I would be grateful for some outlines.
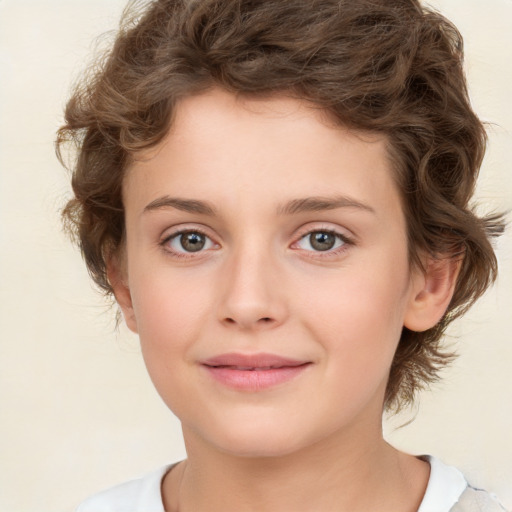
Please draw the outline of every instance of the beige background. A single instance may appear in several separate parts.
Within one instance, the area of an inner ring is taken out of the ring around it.
[[[160,401],[146,375],[135,338],[123,328],[116,334],[113,317],[100,296],[92,288],[80,257],[61,233],[58,212],[69,192],[67,178],[54,157],[53,138],[72,81],[91,54],[93,38],[115,26],[125,0],[0,0],[0,465],[0,510],[7,512],[70,512],[86,495],[185,456],[177,422]],[[512,307],[512,238],[510,231],[497,245],[502,274],[498,283],[466,318],[452,329],[449,342],[455,344],[462,354],[456,365],[445,373],[444,381],[422,396],[419,407],[386,424],[387,436],[397,445],[414,453],[433,453],[449,463],[459,466],[471,480],[497,493],[508,507],[512,507],[512,386],[511,381],[512,345],[509,333]],[[481,201],[497,209],[512,208],[512,0],[439,0],[432,2],[458,25],[466,40],[468,74],[475,108],[484,119],[492,122],[489,152],[485,161],[478,195]],[[415,422],[403,428],[394,429],[415,416]]]

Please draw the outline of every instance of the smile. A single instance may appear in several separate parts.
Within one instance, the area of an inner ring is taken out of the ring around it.
[[[268,354],[245,355],[241,354],[225,354],[203,361],[202,366],[214,380],[229,388],[241,391],[255,392],[270,388],[287,382],[303,373],[312,363],[308,361],[302,361],[285,358],[276,355]]]
[[[224,366],[220,365],[214,367],[219,368],[226,368],[234,370],[247,371],[265,371],[278,368],[283,368],[283,366],[276,366],[258,367],[254,367],[232,366]]]

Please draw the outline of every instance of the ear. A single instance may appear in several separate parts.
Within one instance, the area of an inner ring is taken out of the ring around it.
[[[404,326],[413,331],[419,332],[427,330],[433,327],[441,320],[447,309],[454,293],[455,286],[463,258],[450,257],[438,258],[428,257],[423,269],[416,270],[412,278],[412,287],[410,299],[404,320]]]
[[[117,257],[111,257],[107,264],[107,275],[109,282],[112,287],[116,300],[121,309],[127,326],[132,332],[137,333],[137,324],[130,291],[127,281],[127,274],[125,268],[125,264]]]

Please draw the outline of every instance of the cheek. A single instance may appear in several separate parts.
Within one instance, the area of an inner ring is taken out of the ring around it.
[[[175,361],[186,359],[193,342],[198,339],[207,314],[210,309],[208,289],[200,286],[196,283],[178,276],[155,271],[154,275],[158,274],[158,278],[145,276],[135,281],[132,287],[132,298],[143,355],[150,374],[169,371]]]
[[[193,363],[193,344],[200,338],[208,308],[204,295],[204,289],[197,289],[188,282],[175,278],[163,278],[161,273],[158,279],[144,279],[140,286],[135,285],[133,291],[133,300],[142,354],[147,371],[157,391],[170,410],[180,417],[188,410],[189,392],[195,383],[189,379]],[[184,389],[188,390],[185,394]]]
[[[308,287],[308,301],[304,302],[303,315],[305,326],[319,342],[328,354],[332,365],[325,371],[338,372],[341,378],[358,385],[363,381],[370,378],[379,381],[386,377],[402,331],[406,299],[407,277],[405,273],[398,275],[389,270],[393,266],[374,267],[362,264],[356,268],[345,269],[336,276],[331,276],[315,288]],[[376,270],[370,274],[367,268],[373,268]]]

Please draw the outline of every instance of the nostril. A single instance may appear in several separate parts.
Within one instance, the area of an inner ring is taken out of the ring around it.
[[[262,326],[264,324],[272,324],[276,320],[271,317],[263,317],[250,321],[244,321],[244,319],[239,319],[231,317],[224,317],[223,322],[227,325],[239,325],[242,327],[248,327],[253,324],[254,326],[258,325]]]

